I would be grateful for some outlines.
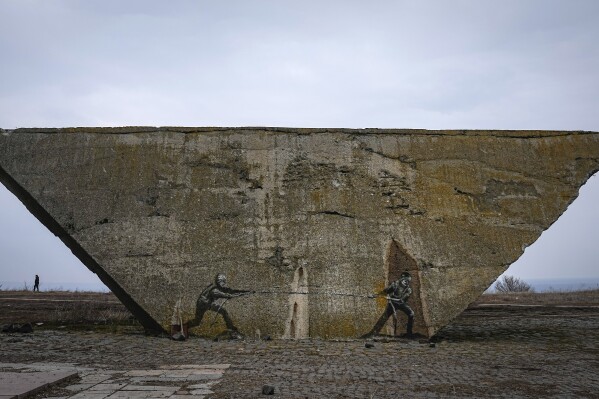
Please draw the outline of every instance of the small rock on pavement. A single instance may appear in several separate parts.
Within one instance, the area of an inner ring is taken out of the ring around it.
[[[273,387],[275,386],[265,385],[262,388],[262,394],[265,395],[274,395],[275,388]]]
[[[186,338],[185,337],[181,332],[176,332],[176,333],[172,335],[172,339],[176,341],[185,341]]]
[[[373,348],[375,345],[373,343],[367,342],[366,344],[365,342],[365,347],[368,348]]]

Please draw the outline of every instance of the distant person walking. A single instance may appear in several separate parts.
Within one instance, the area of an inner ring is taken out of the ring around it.
[[[35,291],[39,292],[39,277],[36,273],[35,277],[33,290],[35,293]]]

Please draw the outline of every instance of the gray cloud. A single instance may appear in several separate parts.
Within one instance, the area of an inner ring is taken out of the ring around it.
[[[379,2],[368,6],[361,2],[308,2],[293,5],[276,1],[203,3],[182,1],[166,8],[162,3],[77,2],[67,1],[38,4],[7,3],[3,7],[8,23],[0,28],[5,70],[1,82],[4,89],[0,97],[4,112],[2,126],[116,125],[133,124],[345,126],[412,127],[590,129],[597,125],[597,100],[599,56],[594,40],[598,32],[594,19],[599,7],[594,1],[558,2]]]

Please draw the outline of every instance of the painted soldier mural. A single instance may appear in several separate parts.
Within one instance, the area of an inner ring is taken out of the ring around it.
[[[220,273],[216,275],[214,283],[209,284],[200,294],[196,303],[196,311],[195,318],[188,323],[188,327],[191,328],[200,325],[206,311],[210,310],[222,316],[226,325],[228,332],[233,336],[241,337],[231,318],[226,310],[223,306],[230,299],[242,296],[253,292],[249,290],[239,290],[228,287],[225,274]],[[216,320],[216,314],[214,321]]]
[[[379,294],[383,295],[387,294],[387,306],[384,312],[369,333],[364,336],[365,338],[378,334],[389,318],[393,316],[394,322],[394,334],[396,333],[398,316],[397,318],[397,312],[400,311],[406,314],[408,318],[405,337],[413,337],[414,312],[406,302],[412,293],[410,286],[412,278],[409,272],[403,272],[398,280],[394,281]]]

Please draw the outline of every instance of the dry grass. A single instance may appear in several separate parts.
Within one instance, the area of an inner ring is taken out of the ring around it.
[[[111,293],[68,291],[48,291],[36,292],[17,290],[1,290],[0,295],[0,324],[18,324],[29,323],[38,324],[44,328],[50,328],[58,326],[78,327],[103,326],[127,326],[138,325],[137,321],[125,306]]]
[[[115,304],[106,304],[91,302],[65,302],[57,304],[53,313],[48,315],[48,322],[69,323],[100,323],[105,324],[117,322],[125,322],[131,319],[132,315],[126,308]]]
[[[559,291],[535,293],[531,292],[507,293],[487,293],[482,295],[474,304],[513,304],[557,306],[563,305],[576,306],[592,306],[599,305],[599,289],[591,289],[593,290],[569,291]]]

